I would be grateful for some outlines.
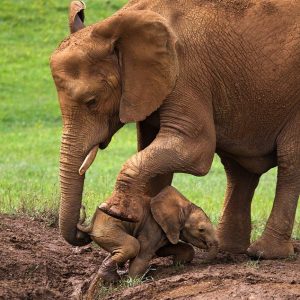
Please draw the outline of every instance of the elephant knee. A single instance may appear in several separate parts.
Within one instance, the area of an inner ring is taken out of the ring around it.
[[[140,249],[140,245],[137,239],[130,237],[119,249],[113,252],[113,257],[117,262],[119,266],[121,264],[136,257],[139,253]]]
[[[128,244],[126,246],[126,254],[128,255],[129,259],[131,259],[135,257],[139,254],[140,248],[140,244],[137,239],[133,238],[132,238]]]
[[[136,256],[131,262],[129,268],[129,275],[131,278],[135,278],[143,276],[147,270],[148,269],[151,258],[152,257],[142,257]]]
[[[209,171],[211,167],[213,159],[214,153],[209,151],[206,153],[200,152],[194,155],[191,162],[192,163],[193,171],[194,174],[192,175],[201,176],[205,176]]]
[[[201,148],[197,145],[189,147],[191,148],[185,148],[183,155],[183,160],[185,163],[187,167],[189,173],[196,176],[205,176],[209,171],[211,167],[214,155],[214,149],[211,147],[207,146],[206,149]],[[182,149],[184,147],[182,147],[178,149]]]

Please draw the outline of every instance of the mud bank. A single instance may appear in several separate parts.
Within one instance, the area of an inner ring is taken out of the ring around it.
[[[35,219],[24,216],[14,216],[0,215],[0,240],[1,244],[0,253],[0,299],[77,299],[86,289],[94,273],[105,256],[104,252],[92,245],[82,248],[72,247],[65,243],[59,235],[57,227],[50,227],[48,223],[43,220]],[[172,266],[170,259],[154,259],[153,264],[153,270],[147,276],[147,280],[141,284],[133,287],[119,287],[111,290],[107,289],[100,299],[158,299],[162,300],[171,299],[300,299],[300,259],[299,252],[294,256],[284,260],[270,261],[252,261],[245,255],[237,255],[219,254],[217,259],[211,264],[201,264],[201,252],[197,252],[196,256],[192,264],[184,266]],[[300,242],[295,242],[296,249],[300,249]]]

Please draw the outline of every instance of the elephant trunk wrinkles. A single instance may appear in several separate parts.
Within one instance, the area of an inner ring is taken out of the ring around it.
[[[77,225],[79,222],[84,182],[84,176],[80,176],[78,171],[85,157],[77,151],[74,150],[74,146],[72,146],[72,138],[65,135],[63,137],[61,149],[60,172],[61,196],[59,218],[59,223],[60,231],[65,240],[72,245],[77,246],[82,246],[91,242],[89,235],[78,230]]]

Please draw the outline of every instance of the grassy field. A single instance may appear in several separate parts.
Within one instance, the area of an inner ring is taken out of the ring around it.
[[[50,54],[58,44],[68,33],[67,8],[69,1],[42,0],[22,1],[2,0],[0,15],[0,64],[1,68],[0,73],[0,212],[12,213],[21,212],[32,214],[57,211],[59,198],[58,173],[58,168],[61,126],[60,114],[55,89],[52,81],[48,64]],[[98,156],[96,161],[87,174],[84,196],[84,200],[90,216],[97,204],[104,200],[112,191],[117,173],[127,158],[136,150],[135,129],[132,124],[122,129],[114,138],[110,146]],[[205,178],[196,178],[192,176],[180,174],[175,176],[174,185],[190,199],[203,207],[213,221],[217,222],[221,209],[226,184],[224,172],[218,158],[216,156],[211,172]],[[272,170],[264,175],[256,192],[253,204],[253,239],[260,233],[270,212],[275,189],[276,170]],[[111,14],[126,1],[111,1],[91,0],[86,2],[87,6],[86,17],[87,24],[91,24]],[[300,238],[300,224],[295,223],[294,236]],[[300,217],[299,207],[296,220]]]

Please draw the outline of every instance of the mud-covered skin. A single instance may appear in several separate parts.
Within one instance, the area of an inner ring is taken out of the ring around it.
[[[173,187],[166,187],[156,196],[152,199],[148,198],[144,200],[146,204],[144,208],[141,221],[136,223],[122,221],[103,213],[98,207],[93,217],[90,225],[85,226],[78,223],[78,229],[89,234],[93,241],[110,254],[103,262],[98,272],[98,278],[106,282],[116,281],[118,279],[117,266],[122,266],[129,260],[129,274],[132,278],[143,275],[148,268],[151,260],[154,256],[172,256],[175,263],[186,263],[192,261],[195,252],[193,248],[189,243],[199,248],[208,249],[205,260],[211,260],[216,257],[218,250],[218,246],[215,231],[209,219],[201,209],[190,202]],[[85,222],[83,218],[80,222]]]
[[[124,164],[118,176],[113,194],[100,208],[107,213],[124,220],[139,221],[142,215],[143,199],[146,194],[154,195],[171,182],[173,172],[181,172],[203,177],[208,172],[215,152],[219,154],[225,167],[228,181],[224,208],[218,229],[221,248],[234,252],[247,252],[252,256],[268,258],[286,257],[294,253],[290,240],[300,188],[300,94],[299,90],[300,78],[300,40],[299,17],[300,3],[295,1],[264,1],[252,0],[230,1],[203,0],[197,1],[136,0],[130,2],[112,17],[75,33],[60,46],[51,59],[52,72],[58,91],[64,123],[61,166],[62,195],[60,220],[62,234],[71,244],[86,244],[89,238],[76,231],[82,195],[83,178],[77,174],[81,164],[93,146],[107,144],[113,134],[125,123],[134,121],[138,123],[138,136],[139,152]],[[250,246],[251,219],[250,214],[251,201],[260,176],[274,166],[278,166],[278,178],[273,209],[261,238]]]

